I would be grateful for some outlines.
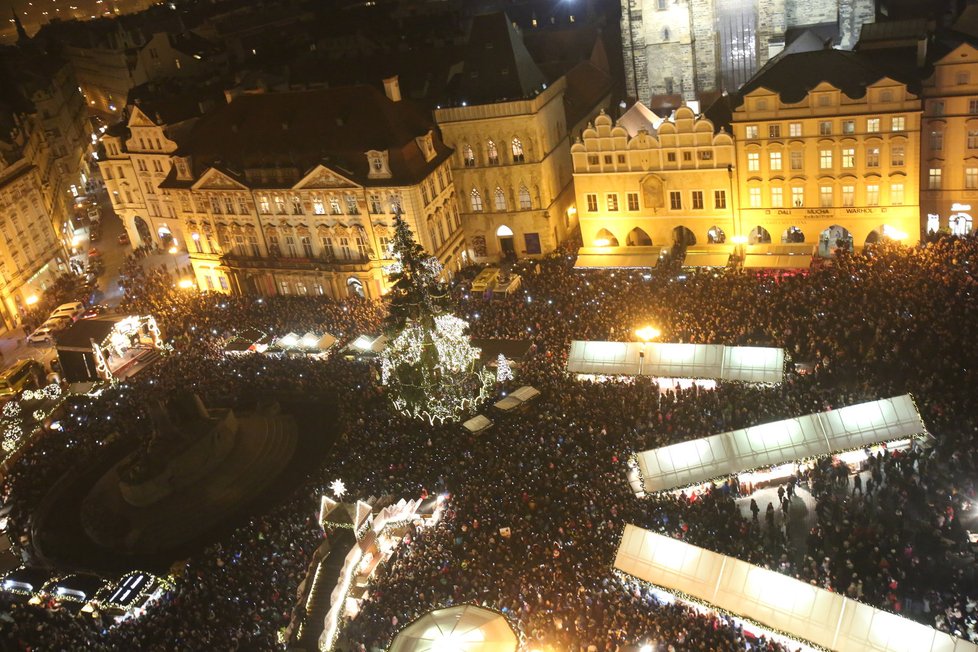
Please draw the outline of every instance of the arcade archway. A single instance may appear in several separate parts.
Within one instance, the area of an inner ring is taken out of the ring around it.
[[[770,244],[772,240],[770,233],[762,226],[758,225],[751,230],[748,236],[748,243],[752,245],[757,244]]]
[[[851,252],[853,251],[853,235],[846,229],[838,225],[832,225],[820,233],[818,247],[818,255],[826,258],[834,256],[837,250],[842,249]]]
[[[649,235],[643,229],[636,227],[628,233],[626,240],[626,246],[651,246],[653,243]]]
[[[594,241],[594,245],[599,247],[606,246],[619,247],[619,242],[615,235],[606,229],[602,228],[596,233]]]
[[[805,235],[799,227],[795,226],[790,226],[782,233],[781,240],[782,243],[805,243]]]

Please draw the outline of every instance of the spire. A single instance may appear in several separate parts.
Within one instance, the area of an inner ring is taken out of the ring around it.
[[[15,9],[12,6],[11,10],[18,37],[17,44],[21,46],[26,44],[30,41],[30,37],[27,33]]]

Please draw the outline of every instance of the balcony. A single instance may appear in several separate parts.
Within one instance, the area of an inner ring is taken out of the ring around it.
[[[296,258],[280,256],[256,257],[230,253],[221,256],[221,264],[229,268],[248,269],[315,271],[329,272],[327,271],[358,272],[369,271],[371,264],[371,258],[354,254],[348,259],[340,259],[330,255],[320,255],[309,258]]]

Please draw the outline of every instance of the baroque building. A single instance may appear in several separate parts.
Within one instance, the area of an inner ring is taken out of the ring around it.
[[[105,179],[117,211],[123,218],[134,245],[153,244],[188,249],[199,289],[260,295],[283,294],[380,297],[386,290],[387,244],[392,234],[393,214],[400,211],[424,248],[439,258],[449,276],[464,264],[466,255],[449,162],[450,154],[428,112],[401,97],[396,77],[385,81],[385,93],[368,86],[237,96],[181,128],[168,130],[135,107],[126,125],[102,139],[107,158],[99,165],[114,175],[121,166],[125,178]]]
[[[713,123],[684,106],[679,108],[669,120],[662,120],[641,104],[635,104],[615,123],[604,111],[584,131],[572,148],[575,190],[584,248],[579,252],[578,267],[656,266],[661,250],[676,245],[685,248],[698,244],[724,244],[736,231],[736,201],[732,167],[735,161],[734,140],[725,131],[715,132]]]
[[[733,91],[745,82],[771,58],[784,48],[802,27],[817,29],[821,36],[848,50],[858,41],[860,26],[875,19],[875,0],[622,0],[621,28],[627,93],[646,103],[654,96],[680,96],[686,100],[698,99],[702,94],[720,90]]]

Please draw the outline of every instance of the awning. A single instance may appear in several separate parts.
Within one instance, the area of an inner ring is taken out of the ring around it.
[[[755,469],[862,448],[875,444],[925,435],[927,431],[910,395],[904,395],[732,431],[641,452],[637,456],[643,488],[648,493],[672,490]]]
[[[812,256],[808,254],[785,255],[765,254],[749,254],[745,256],[743,267],[750,269],[809,269],[812,262]]]
[[[775,384],[783,381],[785,353],[783,349],[770,347],[740,347],[706,344],[581,341],[575,340],[571,344],[567,365],[568,371],[572,373],[602,375],[642,375],[651,377],[705,379]]]
[[[465,429],[473,433],[477,433],[487,429],[493,425],[493,422],[483,415],[480,414],[462,423],[462,425]]]
[[[659,256],[650,254],[628,255],[593,254],[583,254],[578,256],[575,269],[609,268],[654,268],[658,264]]]
[[[729,253],[713,253],[687,252],[686,256],[682,265],[684,267],[727,267],[730,257]]]
[[[792,638],[820,646],[828,650],[879,652],[978,652],[976,645],[897,615],[871,607],[838,594],[764,568],[631,525],[626,525],[617,553],[614,566],[617,570],[677,594],[681,594],[754,622]]]

